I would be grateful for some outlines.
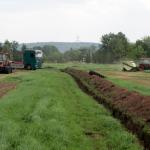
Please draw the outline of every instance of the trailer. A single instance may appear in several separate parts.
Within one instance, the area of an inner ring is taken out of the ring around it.
[[[139,68],[142,70],[150,70],[150,58],[141,58],[139,64]]]

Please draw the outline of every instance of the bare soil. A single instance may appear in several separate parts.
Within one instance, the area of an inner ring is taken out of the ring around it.
[[[6,94],[7,94],[7,92],[11,90],[16,88],[16,84],[12,83],[0,83],[0,98]]]

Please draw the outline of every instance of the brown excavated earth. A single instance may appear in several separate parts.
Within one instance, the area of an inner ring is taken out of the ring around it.
[[[94,97],[98,102],[103,104],[112,111],[112,113],[115,117],[119,118],[126,127],[138,136],[141,142],[144,146],[144,150],[150,150],[150,96],[144,96],[140,94],[137,92],[132,91],[132,92],[126,89],[119,87],[111,82],[106,80],[106,79],[99,77],[102,75],[92,74],[84,71],[72,69],[73,68],[68,68],[64,70],[64,71],[72,76],[77,82],[80,87],[86,92]]]
[[[6,94],[7,94],[7,92],[13,89],[15,89],[16,85],[17,84],[11,83],[0,83],[0,98]]]
[[[125,111],[133,115],[141,118],[145,120],[143,121],[150,122],[150,96],[144,96],[138,93],[139,92],[130,91],[126,89],[119,87],[111,82],[96,75],[91,75],[86,72],[79,70],[74,70],[74,69],[69,71],[71,74],[79,78],[84,82],[85,82],[90,86],[100,93],[105,97],[109,99],[112,104],[116,107],[118,107],[122,109],[122,111]]]
[[[109,98],[112,104],[119,108],[122,108],[122,111],[126,111],[131,114],[133,115],[141,118],[145,120],[143,121],[150,122],[150,96],[145,96],[138,94],[140,93],[128,91],[127,89],[121,88],[115,85],[109,81],[105,80],[94,75],[94,77],[93,75],[90,81],[89,81],[92,86],[93,84],[95,88],[106,97]]]

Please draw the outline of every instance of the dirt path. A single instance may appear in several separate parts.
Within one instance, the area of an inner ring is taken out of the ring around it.
[[[0,83],[0,98],[3,96],[9,91],[15,88],[16,86],[16,84],[12,83]]]
[[[8,94],[6,93],[15,88],[16,88],[16,84],[15,83],[3,82],[5,79],[5,78],[9,77],[13,77],[20,76],[20,75],[25,73],[26,72],[28,71],[21,70],[17,70],[15,71],[11,74],[0,74],[0,98],[6,94]]]

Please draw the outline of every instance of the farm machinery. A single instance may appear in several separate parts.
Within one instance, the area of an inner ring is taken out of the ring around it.
[[[145,70],[150,70],[150,58],[141,58],[140,60],[139,67],[140,69]]]
[[[150,70],[150,58],[142,58],[138,61],[140,62],[137,64],[133,61],[127,61],[123,62],[123,69],[121,70],[125,71],[132,72],[146,70]]]
[[[22,53],[18,52],[20,54],[21,58],[21,60],[19,61],[10,61],[9,56],[9,54],[1,53],[0,54],[0,72],[8,73],[12,73],[12,70],[15,69],[21,69],[34,70],[38,69],[42,67],[43,59],[43,52],[40,50],[27,50]]]
[[[9,54],[5,53],[0,53],[0,72],[3,72],[8,74],[13,72],[11,71],[13,70],[11,64],[12,63],[9,58]]]

